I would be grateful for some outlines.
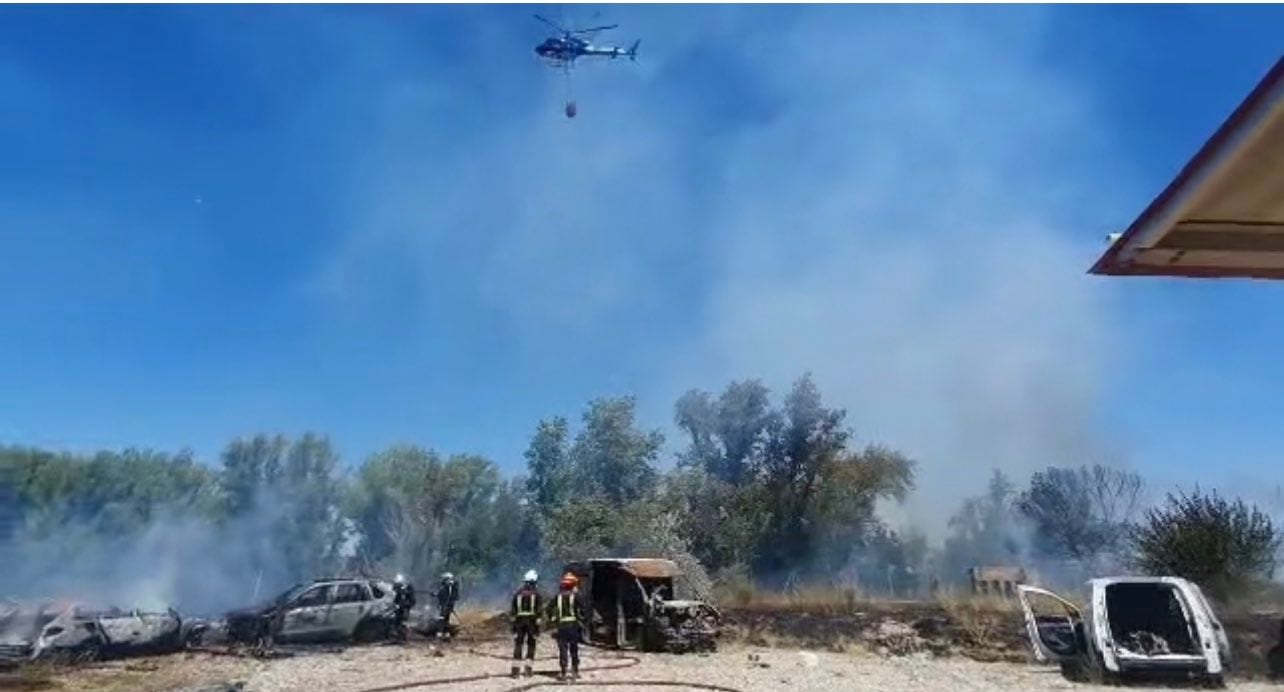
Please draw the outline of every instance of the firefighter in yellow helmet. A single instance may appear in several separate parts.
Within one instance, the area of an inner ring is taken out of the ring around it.
[[[555,628],[555,636],[558,642],[560,671],[559,679],[564,681],[567,677],[568,661],[571,669],[570,679],[578,679],[579,653],[578,646],[581,636],[581,628],[584,618],[577,588],[578,581],[574,574],[567,572],[561,579],[559,593],[549,602],[546,617]]]
[[[539,631],[538,617],[542,604],[542,599],[537,589],[538,574],[533,570],[529,570],[524,577],[524,584],[513,596],[511,608],[513,623],[513,632],[515,637],[511,673],[512,677],[518,678],[523,642],[526,646],[526,658],[523,672],[528,677],[533,674],[532,667],[535,655],[536,641]]]

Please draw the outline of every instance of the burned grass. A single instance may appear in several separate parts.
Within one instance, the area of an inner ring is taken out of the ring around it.
[[[1020,613],[1009,604],[984,600],[917,601],[863,600],[840,593],[838,598],[812,593],[783,598],[762,599],[745,606],[731,606],[724,609],[724,639],[756,646],[783,646],[840,652],[858,648],[882,655],[902,655],[924,652],[939,657],[960,656],[986,662],[1002,661],[1021,662],[1031,660]]]

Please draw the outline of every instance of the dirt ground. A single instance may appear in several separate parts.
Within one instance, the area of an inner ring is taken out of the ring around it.
[[[564,687],[552,678],[557,666],[548,638],[544,637],[534,679],[515,681],[507,677],[509,648],[503,640],[456,643],[439,648],[422,643],[311,651],[269,661],[201,653],[122,661],[67,671],[27,672],[25,681],[0,681],[0,689],[125,692],[211,692],[240,689],[250,692],[385,692],[440,689],[468,692],[503,692]],[[690,682],[732,692],[789,690],[793,692],[845,690],[872,691],[1072,690],[1088,692],[1102,688],[1065,681],[1054,668],[1008,662],[984,663],[961,657],[937,658],[928,653],[886,657],[858,649],[842,652],[759,647],[733,642],[708,655],[619,654],[590,648],[582,650],[582,676],[579,687],[590,689],[605,687],[615,690],[702,689]],[[1227,689],[1251,692],[1282,689],[1264,682],[1231,681]],[[665,686],[629,684],[640,681],[669,683]]]
[[[1008,609],[961,604],[865,603],[843,608],[734,609],[724,612],[724,634],[716,653],[707,655],[623,654],[583,646],[580,688],[621,690],[714,689],[730,692],[836,690],[966,692],[985,690],[1036,692],[1060,689],[1087,692],[1105,689],[1065,680],[1056,668],[1033,664],[1021,617]],[[394,692],[401,690],[458,690],[462,692],[506,692],[563,687],[553,679],[557,669],[555,645],[547,635],[541,637],[535,677],[516,681],[508,677],[511,652],[506,619],[479,612],[466,620],[460,639],[442,646],[417,637],[404,644],[282,650],[282,656],[265,660],[208,651],[193,651],[162,657],[131,659],[67,669],[30,668],[17,673],[0,674],[0,690],[80,692]],[[1238,678],[1228,682],[1228,689],[1249,692],[1284,689],[1260,679],[1264,649],[1274,643],[1279,617],[1226,620],[1233,642]]]

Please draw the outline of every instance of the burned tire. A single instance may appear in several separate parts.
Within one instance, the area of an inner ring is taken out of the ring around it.
[[[380,641],[389,637],[390,633],[390,629],[387,624],[377,620],[365,620],[358,625],[353,634],[353,638],[354,642],[361,644]]]
[[[97,644],[93,644],[82,649],[77,656],[77,663],[90,663],[104,660],[104,653],[102,647]]]

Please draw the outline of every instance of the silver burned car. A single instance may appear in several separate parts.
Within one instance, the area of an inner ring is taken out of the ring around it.
[[[378,579],[360,578],[324,578],[305,584],[297,585],[264,604],[231,612],[226,615],[226,635],[229,640],[245,644],[268,645],[274,642],[293,643],[339,641],[372,641],[388,637],[393,631],[396,611],[392,584]]]

